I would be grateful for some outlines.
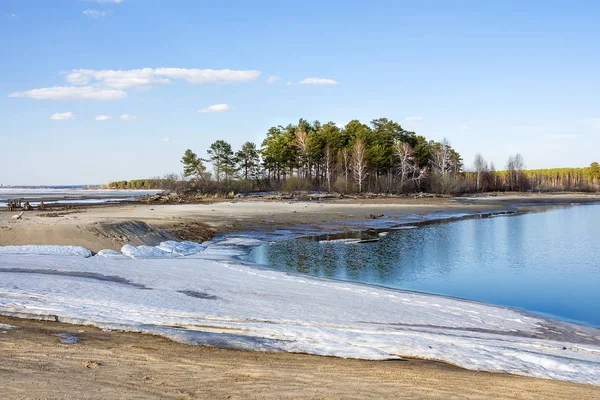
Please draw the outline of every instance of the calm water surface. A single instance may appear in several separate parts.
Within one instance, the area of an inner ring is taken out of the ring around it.
[[[600,327],[600,204],[556,209],[537,213],[489,218],[472,219],[421,226],[414,229],[392,231],[375,243],[352,244],[339,241],[325,241],[321,238],[304,238],[281,241],[263,245],[252,250],[248,258],[257,263],[315,276],[346,280],[459,297],[514,307],[565,320]]]

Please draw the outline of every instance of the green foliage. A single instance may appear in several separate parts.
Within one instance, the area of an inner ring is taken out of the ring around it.
[[[282,189],[287,191],[310,190],[335,190],[339,192],[375,192],[398,193],[427,190],[439,193],[455,193],[503,190],[596,190],[600,184],[600,165],[596,162],[585,168],[567,168],[536,170],[523,170],[523,158],[518,154],[510,157],[507,171],[496,171],[481,159],[476,172],[463,172],[463,159],[446,139],[437,142],[403,129],[399,123],[382,117],[371,121],[369,126],[354,119],[341,128],[333,122],[322,123],[318,121],[310,122],[302,118],[295,124],[270,127],[260,149],[252,142],[245,142],[237,152],[224,140],[214,141],[208,150],[209,160],[202,160],[188,148],[182,158],[185,177],[203,178],[191,185],[199,190],[222,193],[239,190],[265,190]],[[111,182],[111,188],[147,188],[154,184],[147,180]],[[213,164],[215,183],[211,181],[202,161],[209,161]]]
[[[258,179],[260,172],[259,168],[260,166],[260,154],[256,147],[255,143],[249,142],[245,142],[242,146],[240,150],[236,153],[235,158],[238,164],[240,170],[242,174],[242,178],[245,180],[254,179]]]
[[[200,179],[204,177],[207,168],[203,164],[203,160],[196,155],[191,149],[187,149],[182,157],[181,161],[184,166],[184,177],[192,177],[198,179]]]
[[[138,180],[122,181],[113,181],[108,183],[107,188],[112,189],[130,189],[128,190],[137,189],[151,190],[154,189],[161,189],[163,185],[163,179],[136,179]]]
[[[236,160],[231,145],[227,142],[223,140],[216,140],[207,151],[209,158],[213,165],[216,179],[218,183],[223,177],[225,181],[231,180],[238,170],[236,166]]]

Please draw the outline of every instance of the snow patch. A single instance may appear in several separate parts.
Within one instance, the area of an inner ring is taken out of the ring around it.
[[[134,246],[127,244],[121,248],[121,253],[126,256],[133,259],[149,259],[172,258],[177,257],[177,254],[163,250],[157,247],[143,245],[141,246]]]
[[[201,252],[206,249],[206,246],[201,245],[195,242],[189,241],[184,241],[180,242],[176,241],[166,241],[162,242],[157,246],[160,250],[182,256],[187,256],[197,254]]]
[[[377,360],[403,357],[414,357],[443,361],[474,370],[508,373],[600,385],[600,330],[551,321],[501,307],[437,296],[321,279],[243,265],[231,258],[248,251],[243,247],[261,245],[260,239],[235,237],[202,245],[189,242],[163,242],[157,247],[124,245],[121,252],[134,260],[124,260],[112,251],[101,251],[96,258],[59,257],[65,254],[67,246],[53,246],[63,250],[48,253],[24,252],[0,253],[0,314],[41,319],[52,317],[64,322],[161,335],[181,342],[249,350],[302,352],[312,354]],[[548,331],[556,332],[566,339],[561,341],[544,337]],[[590,339],[584,346],[572,338],[578,334]],[[99,273],[112,279],[96,279]],[[23,270],[30,270],[30,274],[18,273]]]
[[[17,254],[24,255],[36,255],[59,256],[74,256],[86,258],[91,257],[93,252],[80,246],[69,246],[47,245],[25,245],[23,246],[0,246],[0,255],[13,255]]]
[[[104,249],[99,251],[96,255],[97,257],[124,258],[126,257],[121,253],[117,251],[110,249]]]

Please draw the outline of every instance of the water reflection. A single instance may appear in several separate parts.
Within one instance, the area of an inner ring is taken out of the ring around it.
[[[409,230],[395,230],[373,243],[350,243],[335,235],[326,238],[303,238],[272,243],[255,248],[249,256],[252,261],[286,270],[304,273],[311,275],[449,295],[515,307],[600,327],[600,252],[596,243],[600,230],[600,205],[590,205],[558,209],[545,212],[506,217],[470,219],[447,223],[432,224]]]

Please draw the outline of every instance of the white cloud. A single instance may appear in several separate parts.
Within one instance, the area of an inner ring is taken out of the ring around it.
[[[317,85],[334,85],[338,83],[337,81],[331,79],[321,78],[312,77],[310,78],[306,78],[302,80],[299,82],[300,84]]]
[[[74,69],[66,77],[67,82],[76,85],[85,85],[89,84],[93,81],[99,82],[111,88],[118,89],[125,89],[137,86],[146,86],[151,84],[168,83],[171,81],[164,79],[154,77],[154,70],[150,68],[143,68],[145,69],[129,70],[124,71],[118,70],[101,70],[79,69]]]
[[[125,0],[87,0],[85,1],[92,2],[103,4],[119,4],[123,2]]]
[[[282,79],[276,76],[269,76],[267,80],[265,81],[269,84],[272,84]]]
[[[468,130],[469,128],[469,126],[467,125],[462,125],[461,128],[463,130]]]
[[[125,114],[121,115],[120,119],[126,121],[132,121],[137,119],[137,117],[128,114]]]
[[[200,113],[216,113],[228,111],[229,107],[227,104],[215,104],[217,105],[212,105],[206,108],[204,108],[198,111]]]
[[[96,121],[105,121],[110,119],[110,116],[104,115],[97,115],[95,118]]]
[[[77,87],[71,86],[56,86],[49,88],[45,88],[35,89],[23,92],[16,92],[9,94],[9,97],[20,97],[31,98],[39,100],[93,100],[108,101],[121,99],[126,97],[127,93],[121,90],[108,89],[90,86]]]
[[[52,120],[73,120],[77,117],[76,116],[73,112],[66,112],[64,113],[57,113],[53,114],[50,118]]]
[[[166,143],[170,142],[170,138],[168,137],[163,137],[161,140]]]
[[[293,84],[293,82],[289,81],[285,84],[288,86],[292,86]]]
[[[421,116],[410,116],[405,118],[406,121],[411,121],[415,122],[418,121],[422,121],[424,118]]]
[[[103,17],[109,14],[111,12],[109,11],[102,11],[96,10],[88,9],[81,12],[85,15],[92,18],[98,18]]]
[[[167,84],[171,82],[171,79],[182,79],[193,84],[235,82],[242,82],[254,80],[260,76],[260,72],[255,70],[235,70],[225,69],[221,70],[203,69],[169,68],[142,68],[144,69],[124,70],[105,70],[75,69],[70,72],[66,77],[67,82],[77,85],[86,85],[94,81],[115,89],[125,89],[133,87],[145,86],[153,84]]]
[[[166,68],[159,68],[154,70],[157,76],[162,76],[174,79],[183,79],[191,83],[196,84],[215,82],[243,82],[257,79],[261,75],[260,71],[254,70],[236,70],[224,69],[220,70],[206,69],[167,68]]]
[[[210,83],[243,82],[257,79],[260,75],[260,71],[252,70],[235,70],[225,69],[221,70],[203,69],[167,68],[145,68],[132,70],[108,70],[74,69],[67,73],[65,80],[73,86],[55,86],[48,88],[33,89],[28,91],[11,93],[8,97],[24,97],[45,100],[117,100],[128,96],[124,90],[134,87],[141,89],[147,89],[154,84],[166,84],[171,83],[171,79],[181,79],[194,84]]]
[[[6,15],[12,18],[17,18],[18,16],[17,14],[13,13]]]

